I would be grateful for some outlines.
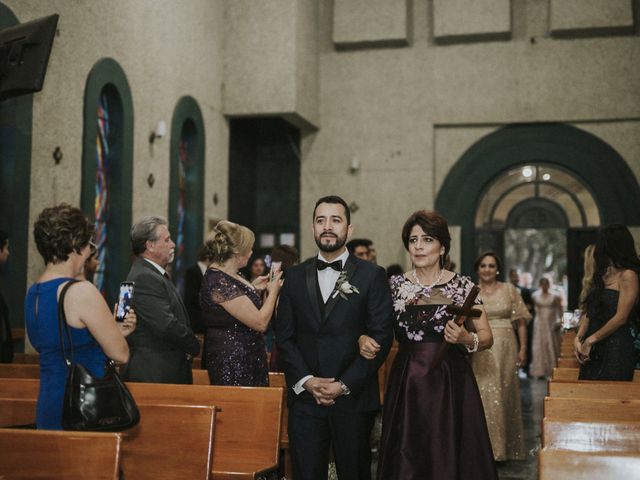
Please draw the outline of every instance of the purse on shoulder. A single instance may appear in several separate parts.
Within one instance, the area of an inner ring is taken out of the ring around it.
[[[70,281],[62,289],[59,300],[58,307],[59,332],[62,351],[67,365],[67,372],[62,417],[62,425],[64,430],[86,431],[121,431],[132,427],[139,423],[140,417],[139,411],[135,401],[125,384],[120,378],[112,360],[108,360],[105,366],[105,377],[96,379],[83,365],[74,362],[73,345],[64,310],[64,298],[68,289],[76,281]],[[64,336],[68,341],[71,358],[67,357],[65,347]]]

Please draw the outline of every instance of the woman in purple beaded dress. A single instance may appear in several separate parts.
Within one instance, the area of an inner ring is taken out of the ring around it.
[[[497,474],[479,390],[468,357],[468,353],[491,348],[493,338],[484,309],[479,304],[475,308],[481,311],[480,317],[472,317],[459,327],[445,307],[451,304],[462,305],[474,285],[470,279],[445,269],[444,260],[450,248],[450,237],[446,220],[436,212],[418,211],[409,217],[402,230],[402,240],[411,257],[413,269],[392,279],[391,284],[395,316],[394,330],[399,349],[391,370],[384,400],[382,429],[377,478],[381,480],[463,480],[496,480]],[[377,345],[367,336],[359,339],[361,356],[370,359],[377,353]],[[439,365],[432,368],[432,363],[444,341],[451,344]]]
[[[205,273],[200,292],[200,302],[206,327],[206,365],[212,385],[257,386],[268,386],[268,373],[264,333],[272,316],[281,285],[280,274],[276,275],[270,280],[266,277],[260,277],[252,284],[237,272],[246,265],[252,253],[255,236],[248,228],[228,221],[221,221],[216,226],[205,243],[208,255],[212,262]],[[261,292],[266,289],[266,295],[263,302]]]

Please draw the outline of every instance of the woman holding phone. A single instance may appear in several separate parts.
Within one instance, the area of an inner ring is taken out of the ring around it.
[[[263,277],[261,282],[252,284],[239,274],[239,270],[246,265],[251,256],[255,237],[252,231],[246,227],[227,221],[220,221],[211,233],[205,243],[211,263],[205,274],[200,292],[200,300],[204,322],[207,327],[206,338],[206,364],[212,385],[268,386],[268,372],[264,333],[272,317],[281,285],[282,272],[273,275],[270,279]],[[266,295],[263,301],[260,289],[266,289]]]
[[[82,273],[86,261],[91,253],[90,240],[95,229],[80,209],[64,204],[42,210],[34,225],[34,236],[38,250],[45,263],[45,271],[28,290],[25,302],[25,316],[28,335],[40,358],[40,388],[36,410],[37,429],[62,429],[62,408],[67,369],[62,350],[58,327],[58,298],[64,285]],[[119,363],[126,363],[129,358],[129,350],[125,337],[135,329],[136,317],[133,311],[120,323],[116,323],[103,297],[93,284],[87,281],[81,281],[69,288],[64,301],[64,308],[73,344],[73,361],[81,364],[97,377],[104,377],[104,365],[107,357]]]

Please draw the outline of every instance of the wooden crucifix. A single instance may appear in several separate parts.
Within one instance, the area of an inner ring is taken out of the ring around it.
[[[463,325],[467,318],[480,316],[482,312],[478,310],[473,310],[474,303],[480,291],[478,287],[474,285],[471,289],[462,306],[453,305],[449,305],[446,307],[448,312],[455,315],[453,321],[458,325]],[[430,371],[432,371],[438,367],[442,361],[451,343],[444,341],[443,342],[437,354],[430,367]]]

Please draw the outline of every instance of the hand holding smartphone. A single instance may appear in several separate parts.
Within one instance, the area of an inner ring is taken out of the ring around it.
[[[134,282],[121,282],[120,286],[118,302],[116,309],[116,321],[123,322],[131,307],[132,295],[133,297]]]
[[[281,271],[282,263],[283,262],[278,261],[274,261],[271,263],[271,267],[269,275],[269,281],[272,281],[277,274]]]

